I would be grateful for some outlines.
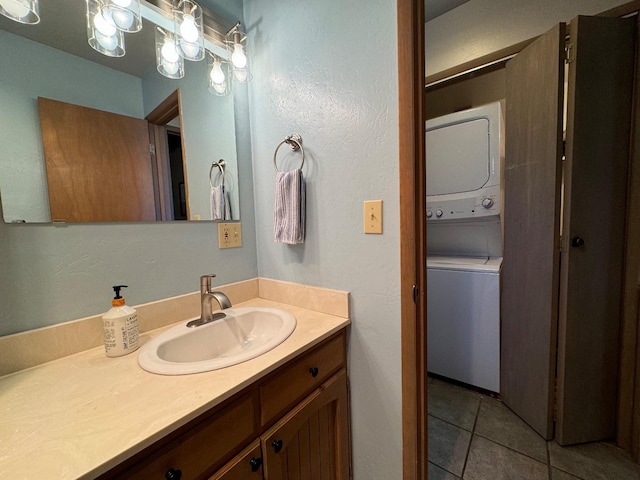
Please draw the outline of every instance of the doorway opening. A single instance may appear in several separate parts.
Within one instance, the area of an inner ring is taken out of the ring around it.
[[[155,108],[146,118],[149,123],[149,133],[151,145],[152,161],[152,166],[154,173],[154,190],[157,220],[190,220],[188,196],[188,187],[186,169],[186,159],[182,129],[182,120],[180,98],[180,90],[177,89]]]

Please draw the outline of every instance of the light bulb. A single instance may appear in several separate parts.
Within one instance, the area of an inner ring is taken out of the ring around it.
[[[200,45],[196,43],[181,43],[180,48],[185,58],[190,59],[194,59],[199,55],[200,51]]]
[[[247,81],[248,75],[248,73],[246,69],[237,69],[235,70],[234,71],[234,75],[237,80],[242,83]]]
[[[240,69],[244,69],[247,64],[247,60],[242,44],[238,43],[235,43],[233,52],[231,58],[233,64],[235,68]]]
[[[95,37],[99,44],[106,50],[111,51],[116,48],[118,44],[118,40],[116,35],[105,35],[98,31],[96,31]]]
[[[173,39],[167,38],[164,43],[161,50],[162,58],[168,63],[177,63],[178,59],[179,59],[179,55],[176,49],[175,41]],[[165,63],[163,60],[163,64]]]
[[[180,66],[178,61],[175,61],[171,62],[164,58],[163,57],[162,65],[164,69],[167,73],[174,76],[179,69],[179,65]]]
[[[111,37],[115,35],[117,30],[116,27],[109,16],[109,19],[106,18],[104,13],[100,10],[93,18],[93,24],[95,28],[98,32],[106,37]]]
[[[16,18],[21,18],[26,16],[29,14],[30,10],[26,2],[19,0],[0,0],[0,5],[11,15]]]
[[[186,42],[190,43],[194,43],[198,41],[198,29],[196,25],[194,17],[191,15],[184,15],[183,20],[180,26],[180,33],[182,37]]]
[[[220,94],[224,94],[226,91],[226,84],[223,83],[219,84],[214,83],[212,86],[216,92]]]
[[[217,61],[213,63],[210,75],[210,78],[214,86],[217,85],[223,84],[225,80],[225,75],[221,67],[221,62]]]
[[[125,10],[118,10],[112,12],[112,18],[116,26],[122,30],[128,31],[132,26],[135,19],[134,15],[131,11]]]
[[[133,0],[111,0],[112,2],[113,3],[118,6],[123,8],[127,8],[131,5],[132,1]]]

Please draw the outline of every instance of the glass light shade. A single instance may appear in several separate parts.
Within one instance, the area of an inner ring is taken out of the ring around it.
[[[241,83],[248,82],[251,78],[248,63],[248,58],[246,49],[247,35],[235,29],[229,35],[227,42],[227,47],[230,53],[231,63],[233,71],[233,80]]]
[[[215,95],[222,96],[229,94],[230,92],[229,64],[221,60],[221,58],[212,54],[208,56],[208,90]]]
[[[0,13],[6,17],[17,22],[25,24],[38,24],[40,21],[38,0],[0,0]]]
[[[105,7],[101,0],[87,0],[87,33],[89,45],[95,50],[107,56],[114,57],[120,57],[125,56],[124,33],[116,28],[110,13]]]
[[[203,22],[203,15],[202,8],[196,3],[190,0],[180,0],[173,12],[174,20],[174,30],[178,53],[185,59],[193,61],[198,61],[204,59],[205,52],[204,45]]]
[[[109,11],[114,24],[120,30],[127,33],[134,33],[140,31],[142,28],[142,20],[140,12],[140,5],[139,0],[105,0],[105,9]]]
[[[171,32],[167,32],[156,26],[155,33],[156,57],[156,63],[158,72],[164,76],[173,79],[179,79],[184,77],[184,59],[178,54],[175,37]]]

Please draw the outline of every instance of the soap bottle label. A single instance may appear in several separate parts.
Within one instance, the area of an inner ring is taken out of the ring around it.
[[[106,355],[110,357],[120,356],[132,352],[138,348],[138,329],[137,312],[126,317],[122,317],[114,319],[103,319],[104,323],[104,343]]]

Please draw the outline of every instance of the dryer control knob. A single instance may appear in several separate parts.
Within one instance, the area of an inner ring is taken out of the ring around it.
[[[430,218],[434,215],[433,214],[431,210],[428,210],[426,214],[427,219],[428,218]]]
[[[487,209],[491,208],[494,204],[494,203],[493,199],[489,198],[484,198],[481,203],[482,203],[482,206]]]
[[[439,209],[436,211],[436,215],[438,218],[442,217],[443,213],[443,211]]]

